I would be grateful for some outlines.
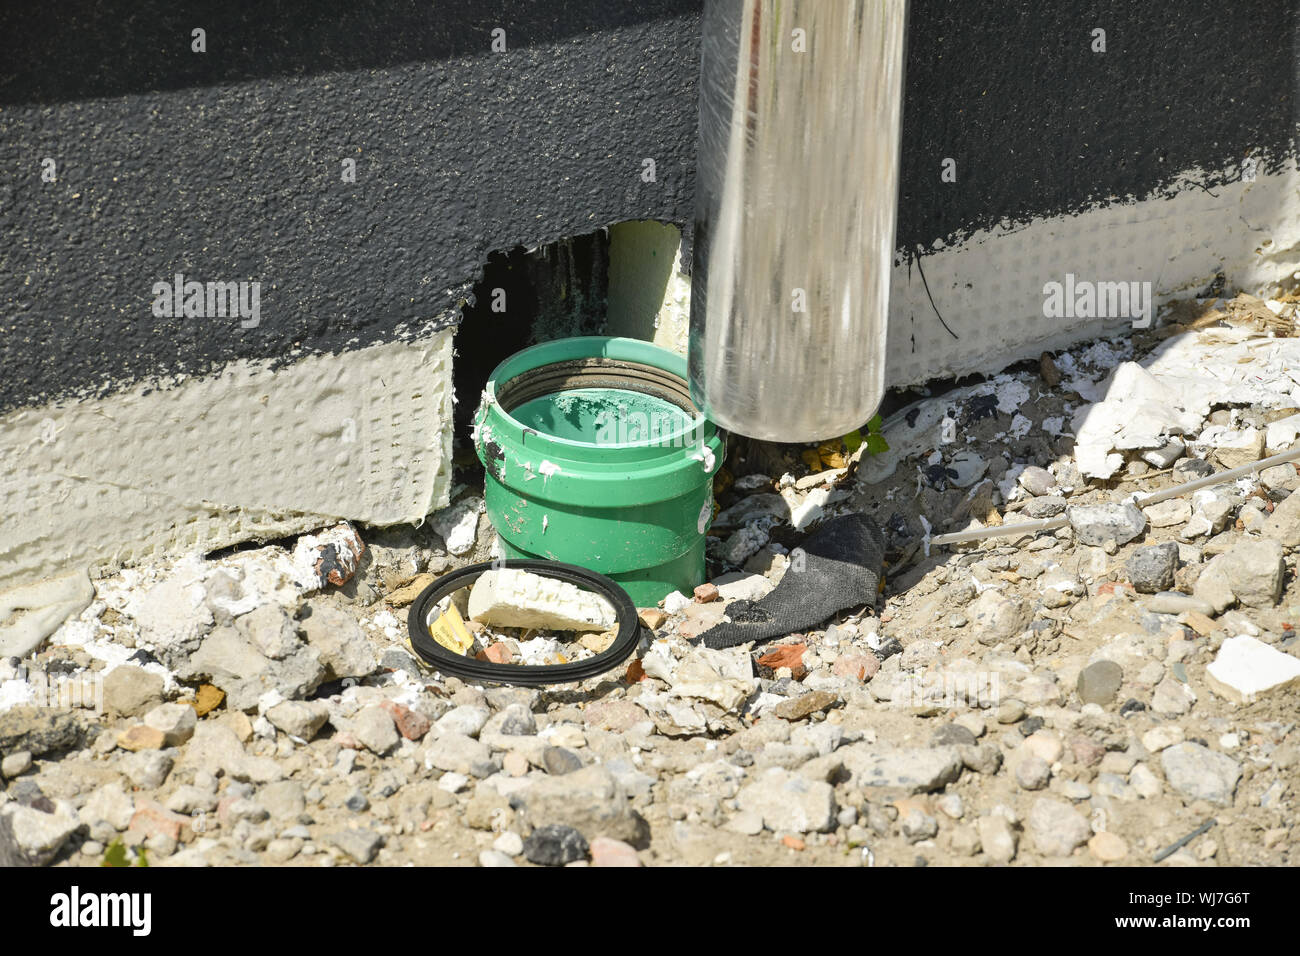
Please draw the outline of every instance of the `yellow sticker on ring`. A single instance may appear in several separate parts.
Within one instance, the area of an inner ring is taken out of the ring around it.
[[[448,608],[430,627],[430,634],[437,643],[459,655],[464,656],[473,644],[473,639],[454,603],[449,603]]]

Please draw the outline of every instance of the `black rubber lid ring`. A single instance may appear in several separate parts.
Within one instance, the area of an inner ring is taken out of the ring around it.
[[[640,639],[640,622],[636,608],[627,592],[611,578],[578,566],[547,560],[508,559],[473,564],[444,575],[420,593],[411,606],[408,615],[408,630],[411,647],[424,662],[442,673],[468,680],[523,686],[541,686],[582,681],[614,668],[632,655]],[[615,609],[618,629],[611,647],[589,659],[559,665],[529,665],[497,664],[456,654],[433,639],[428,624],[429,614],[443,597],[472,584],[486,571],[500,568],[517,569],[568,582],[605,597]]]

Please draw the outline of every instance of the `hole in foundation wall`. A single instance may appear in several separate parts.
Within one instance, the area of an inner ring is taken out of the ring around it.
[[[472,420],[488,377],[497,364],[516,352],[531,345],[568,336],[602,334],[606,329],[609,264],[609,232],[605,230],[565,239],[529,250],[520,247],[490,255],[480,282],[473,288],[474,304],[465,306],[455,339],[454,386],[456,396],[455,421],[457,443],[468,449]]]

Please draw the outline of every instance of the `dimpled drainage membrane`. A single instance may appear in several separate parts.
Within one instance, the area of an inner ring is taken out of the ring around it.
[[[693,420],[681,408],[662,398],[641,392],[616,388],[578,388],[548,394],[526,402],[510,411],[511,416],[523,426],[560,439],[601,445],[635,443],[654,443],[668,440],[690,428]]]

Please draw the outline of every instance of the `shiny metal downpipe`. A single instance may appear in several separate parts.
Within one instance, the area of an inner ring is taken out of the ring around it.
[[[883,395],[888,304],[897,205],[907,0],[705,0],[689,363],[692,397],[714,422],[741,435],[783,442],[810,441],[841,435],[864,424],[875,412]]]

